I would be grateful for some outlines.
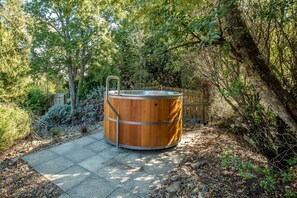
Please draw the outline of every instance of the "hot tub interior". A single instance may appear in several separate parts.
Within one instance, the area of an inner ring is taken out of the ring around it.
[[[170,95],[175,96],[173,95],[179,96],[177,95],[182,95],[181,93],[177,92],[168,91],[152,90],[121,90],[119,95],[126,96],[124,95],[135,96],[160,96],[164,95],[166,96]],[[109,94],[112,95],[118,95],[118,91],[116,90],[112,91],[109,91]]]

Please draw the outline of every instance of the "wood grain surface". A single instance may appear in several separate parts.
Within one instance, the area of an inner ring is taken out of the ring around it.
[[[147,123],[150,122],[162,122],[171,120],[175,120],[171,123],[159,123],[147,125],[137,125],[122,123],[119,124],[119,143],[124,145],[146,147],[152,147],[156,146],[161,147],[177,143],[180,140],[182,132],[182,96],[175,99],[133,100],[122,98],[110,98],[110,102],[120,115],[119,119],[124,121],[143,122]],[[104,120],[104,136],[110,141],[115,142],[116,138],[116,122],[109,120],[105,117]],[[116,116],[107,104],[105,97],[104,104],[104,114],[111,118],[116,119]]]

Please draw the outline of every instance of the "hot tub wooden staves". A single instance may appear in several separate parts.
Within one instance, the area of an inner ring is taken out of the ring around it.
[[[144,97],[110,96],[109,100],[112,105],[119,114],[119,141],[120,147],[144,150],[150,150],[166,148],[176,145],[180,141],[182,133],[182,94],[169,97]],[[115,145],[116,139],[116,116],[104,98],[104,135],[106,140]]]

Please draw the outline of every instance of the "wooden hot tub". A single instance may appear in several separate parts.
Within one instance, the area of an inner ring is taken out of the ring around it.
[[[116,144],[117,135],[117,116],[114,109],[118,114],[118,147],[143,150],[151,150],[167,148],[175,145],[180,141],[182,133],[182,93],[177,92],[165,91],[127,90],[121,90],[118,95],[118,91],[108,91],[109,103],[114,107],[113,111],[111,106],[107,104],[106,95],[104,101],[104,136],[107,141],[112,144]]]

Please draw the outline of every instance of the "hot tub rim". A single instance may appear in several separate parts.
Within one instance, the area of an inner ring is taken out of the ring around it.
[[[180,97],[183,97],[183,93],[179,92],[163,90],[162,91],[158,90],[121,90],[120,93],[123,92],[128,91],[132,91],[136,92],[138,91],[158,92],[162,92],[173,93],[171,94],[153,94],[149,95],[133,94],[122,94],[118,95],[116,90],[111,90],[113,91],[109,91],[109,98],[127,99],[148,100],[168,99],[176,99]],[[106,96],[106,91],[104,95]]]

